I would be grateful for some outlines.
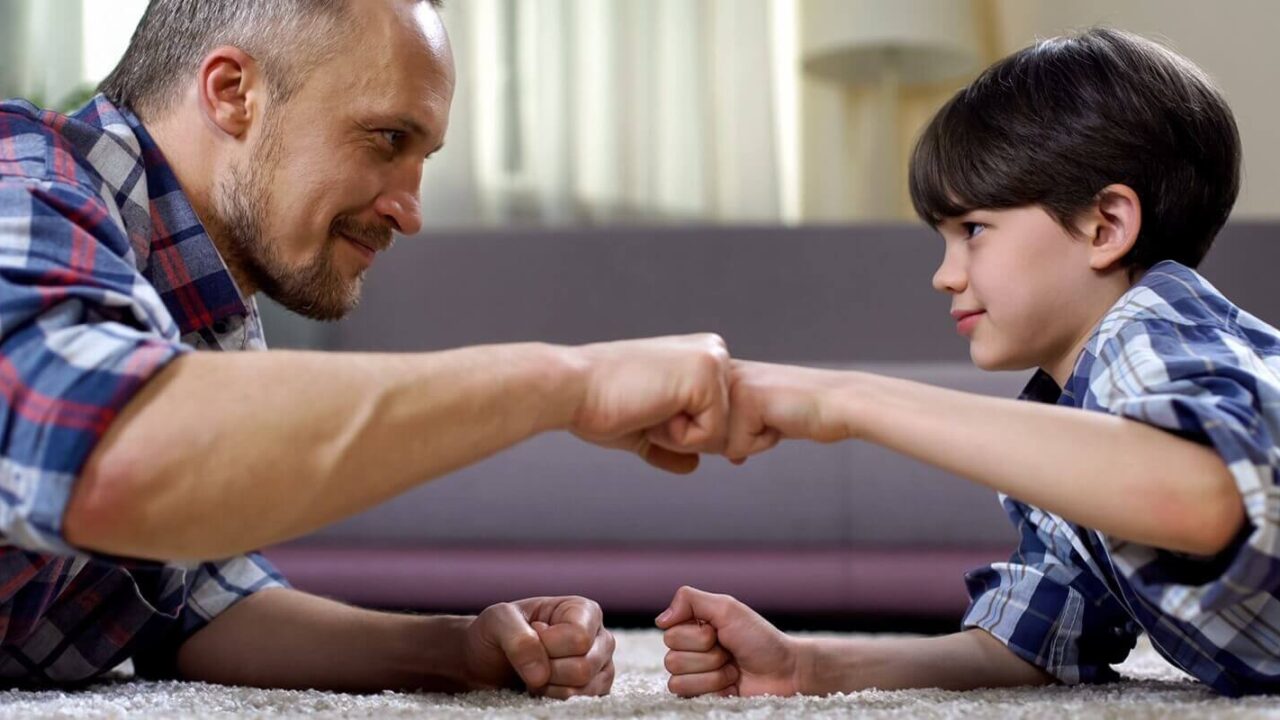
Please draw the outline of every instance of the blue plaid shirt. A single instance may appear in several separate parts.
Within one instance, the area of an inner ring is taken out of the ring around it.
[[[98,96],[71,117],[43,111],[23,101],[0,102],[0,680],[11,682],[77,682],[94,678],[131,657],[141,675],[172,675],[177,646],[221,612],[255,591],[284,584],[278,572],[258,554],[187,566],[104,557],[80,551],[64,541],[62,519],[77,475],[113,419],[147,381],[173,359],[191,350],[248,350],[265,348],[255,303],[243,299],[154,141],[133,114]]]
[[[1034,375],[1022,399],[1106,412],[1154,426],[1213,448],[1228,465],[1244,501],[1248,523],[1230,547],[1216,557],[1198,557],[1111,538],[1004,495],[1000,500],[1020,532],[1020,544],[1011,559],[970,573],[966,579],[972,600],[963,625],[987,630],[1018,655],[1066,683],[1110,681],[1117,677],[1111,666],[1125,659],[1140,632],[1146,632],[1157,651],[1174,665],[1226,695],[1280,691],[1280,419],[1280,332],[1232,304],[1195,271],[1171,261],[1155,265],[1103,318],[1082,353],[1065,388],[1060,389],[1045,372]]]

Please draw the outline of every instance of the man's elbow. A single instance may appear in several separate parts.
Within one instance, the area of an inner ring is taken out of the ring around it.
[[[122,556],[154,558],[155,553],[146,551],[151,530],[147,521],[146,502],[143,496],[137,464],[94,453],[77,479],[63,517],[63,535],[68,544],[79,549]]]

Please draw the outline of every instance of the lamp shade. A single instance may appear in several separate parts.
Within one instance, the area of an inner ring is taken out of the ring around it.
[[[901,83],[910,85],[940,82],[971,73],[979,61],[978,35],[972,0],[801,0],[802,48],[805,70],[815,76],[848,84],[876,84],[888,73],[894,74]]]

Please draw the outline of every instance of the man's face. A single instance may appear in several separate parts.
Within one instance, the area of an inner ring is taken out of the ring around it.
[[[393,233],[414,234],[421,228],[419,192],[423,161],[443,144],[454,85],[452,54],[440,19],[429,3],[361,0],[350,4],[357,17],[343,51],[313,71],[286,104],[269,108],[251,144],[250,154],[237,162],[215,188],[212,203],[219,231],[226,236],[230,258],[256,286],[290,310],[321,321],[340,318],[357,305],[364,274],[378,253],[392,246]]]
[[[1091,297],[1097,295],[1098,275],[1089,267],[1089,242],[1068,232],[1041,207],[1033,206],[999,210],[977,210],[942,223],[938,228],[945,242],[945,256],[932,281],[935,288],[952,296],[951,313],[957,321],[957,331],[969,338],[971,360],[984,370],[1010,370],[1037,367],[1048,369],[1073,364],[1076,345],[1090,332],[1097,318]]]

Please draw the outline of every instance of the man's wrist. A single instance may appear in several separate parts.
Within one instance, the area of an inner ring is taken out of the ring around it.
[[[548,415],[545,430],[571,430],[575,426],[580,409],[585,401],[590,365],[583,347],[543,344],[536,346],[541,350],[540,355],[547,390],[546,405],[551,411]]]
[[[446,692],[466,691],[472,689],[472,679],[468,676],[465,654],[467,630],[475,618],[470,616],[441,616],[416,616],[409,618],[413,623],[412,631],[402,634],[404,660],[401,665],[410,676],[418,678],[417,682],[409,685],[424,690]]]

